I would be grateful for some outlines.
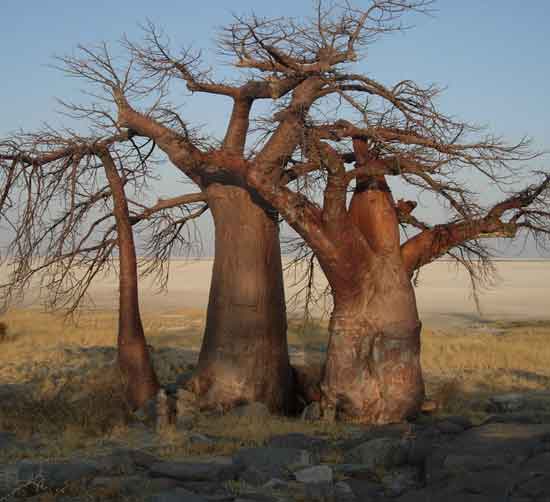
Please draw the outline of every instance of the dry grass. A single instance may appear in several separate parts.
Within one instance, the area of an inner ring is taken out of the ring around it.
[[[102,439],[122,439],[139,447],[142,439],[128,430],[131,415],[120,392],[120,377],[114,366],[116,354],[116,315],[112,312],[88,312],[81,315],[77,325],[64,323],[61,318],[31,310],[16,310],[9,313],[1,320],[7,327],[0,342],[0,430],[14,431],[19,437],[26,440],[39,436],[48,439],[41,449],[32,451],[4,452],[14,458],[33,456],[63,458],[78,450],[87,451],[100,448]],[[466,330],[447,331],[424,329],[422,337],[422,361],[427,383],[428,395],[441,403],[443,413],[481,414],[483,401],[490,394],[513,391],[539,392],[550,390],[550,322],[491,322]],[[228,416],[218,418],[199,416],[194,431],[224,439],[209,444],[192,442],[184,435],[159,438],[157,452],[163,456],[216,455],[231,453],[242,446],[262,444],[272,435],[299,432],[335,437],[345,436],[345,426],[275,418],[259,422]],[[200,342],[205,312],[188,310],[146,315],[144,321],[148,342],[154,347],[153,354],[160,380],[164,383],[172,381],[195,361]],[[327,338],[326,324],[311,324],[303,331],[299,322],[290,320],[289,325],[289,343],[297,350],[307,350],[321,358]]]

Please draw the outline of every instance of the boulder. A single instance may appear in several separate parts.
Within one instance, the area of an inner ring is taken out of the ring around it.
[[[246,468],[251,467],[262,469],[273,467],[286,468],[288,469],[311,466],[319,461],[319,456],[309,451],[302,449],[290,448],[257,447],[255,448],[249,448],[238,451],[233,458],[236,465]]]
[[[150,502],[183,502],[181,501],[190,502],[207,502],[207,499],[201,496],[180,487],[177,487],[172,489],[156,494],[150,497]]]
[[[508,393],[490,397],[487,404],[487,410],[490,412],[503,413],[512,412],[516,412],[523,409],[525,405],[525,399],[523,395],[518,393]]]
[[[324,465],[318,465],[299,470],[294,472],[294,475],[297,481],[303,483],[310,484],[329,483],[329,484],[333,482],[333,472],[330,466]]]
[[[400,439],[390,438],[377,438],[366,442],[347,452],[345,456],[345,461],[349,463],[359,463],[370,469],[374,470],[380,467],[387,469],[401,465],[406,463],[409,446],[408,442]]]
[[[213,462],[208,463],[180,462],[175,462],[165,461],[153,464],[150,468],[150,475],[153,477],[162,477],[171,478],[183,481],[227,481],[236,479],[238,473],[240,469],[234,464],[229,464]]]
[[[329,447],[329,442],[324,439],[300,433],[290,433],[288,434],[280,435],[271,437],[267,446],[277,448],[288,448],[301,449],[318,453],[320,453]]]

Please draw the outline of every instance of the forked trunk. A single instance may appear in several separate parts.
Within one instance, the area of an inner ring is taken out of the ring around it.
[[[215,255],[205,331],[197,371],[192,382],[193,391],[200,393],[202,407],[221,406],[225,408],[241,403],[256,401],[264,403],[274,412],[287,412],[293,406],[293,381],[288,355],[286,332],[286,315],[278,223],[244,188],[213,184],[207,188],[208,200],[215,224]]]
[[[126,397],[130,406],[134,409],[141,408],[147,401],[155,396],[160,387],[154,370],[145,339],[139,308],[136,251],[126,198],[122,181],[112,159],[108,153],[104,152],[101,156],[112,193],[114,209],[118,238],[119,260],[119,299],[118,348],[118,362],[124,381]]]
[[[330,323],[330,340],[322,381],[323,407],[328,410],[333,408],[340,417],[352,419],[365,423],[392,423],[402,421],[418,411],[424,398],[424,387],[420,364],[420,327],[413,288],[402,267],[397,263],[393,265],[381,257],[370,271],[359,294],[350,298],[345,289],[335,292],[335,304]]]

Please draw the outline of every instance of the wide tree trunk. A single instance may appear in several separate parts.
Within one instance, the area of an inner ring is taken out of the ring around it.
[[[366,423],[390,423],[399,422],[417,413],[424,399],[424,387],[420,363],[420,324],[416,307],[414,291],[401,263],[386,257],[377,260],[367,274],[359,293],[352,295],[344,288],[334,291],[335,303],[329,326],[330,338],[326,361],[321,385],[324,410],[335,410],[339,417],[352,419]]]
[[[257,401],[264,403],[274,412],[287,412],[293,408],[293,380],[288,354],[286,334],[286,312],[278,224],[276,216],[244,188],[214,183],[206,189],[209,205],[215,224],[215,255],[204,337],[197,370],[190,386],[201,396],[201,405],[205,407],[220,406],[227,408],[240,403]]]
[[[118,238],[119,260],[119,298],[118,347],[118,364],[124,380],[126,398],[133,409],[141,408],[147,401],[155,396],[160,387],[152,363],[147,346],[139,309],[137,267],[137,262],[133,232],[129,217],[129,212],[123,184],[112,158],[106,151],[101,156],[112,193],[114,209]]]

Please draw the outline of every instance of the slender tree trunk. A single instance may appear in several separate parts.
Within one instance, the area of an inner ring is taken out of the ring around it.
[[[215,222],[215,255],[205,331],[197,371],[192,381],[193,389],[200,394],[202,407],[221,406],[225,408],[241,403],[257,401],[265,403],[273,412],[287,412],[293,407],[293,380],[288,354],[286,334],[286,314],[278,224],[274,215],[270,215],[245,189],[235,186],[227,186],[215,183],[207,188],[208,202]]]
[[[334,292],[335,304],[330,323],[330,339],[321,387],[324,409],[334,408],[340,417],[351,418],[366,423],[390,423],[402,421],[417,412],[424,398],[424,387],[420,364],[420,325],[413,288],[400,262],[386,257],[377,259],[369,273],[360,292],[351,296],[345,287]]]
[[[155,396],[160,387],[151,361],[144,334],[139,308],[138,292],[137,263],[132,227],[129,218],[128,207],[122,181],[111,158],[102,158],[109,183],[113,194],[114,212],[117,227],[119,256],[119,313],[118,336],[118,363],[125,382],[125,390],[128,401],[134,409],[142,407],[147,401]]]

